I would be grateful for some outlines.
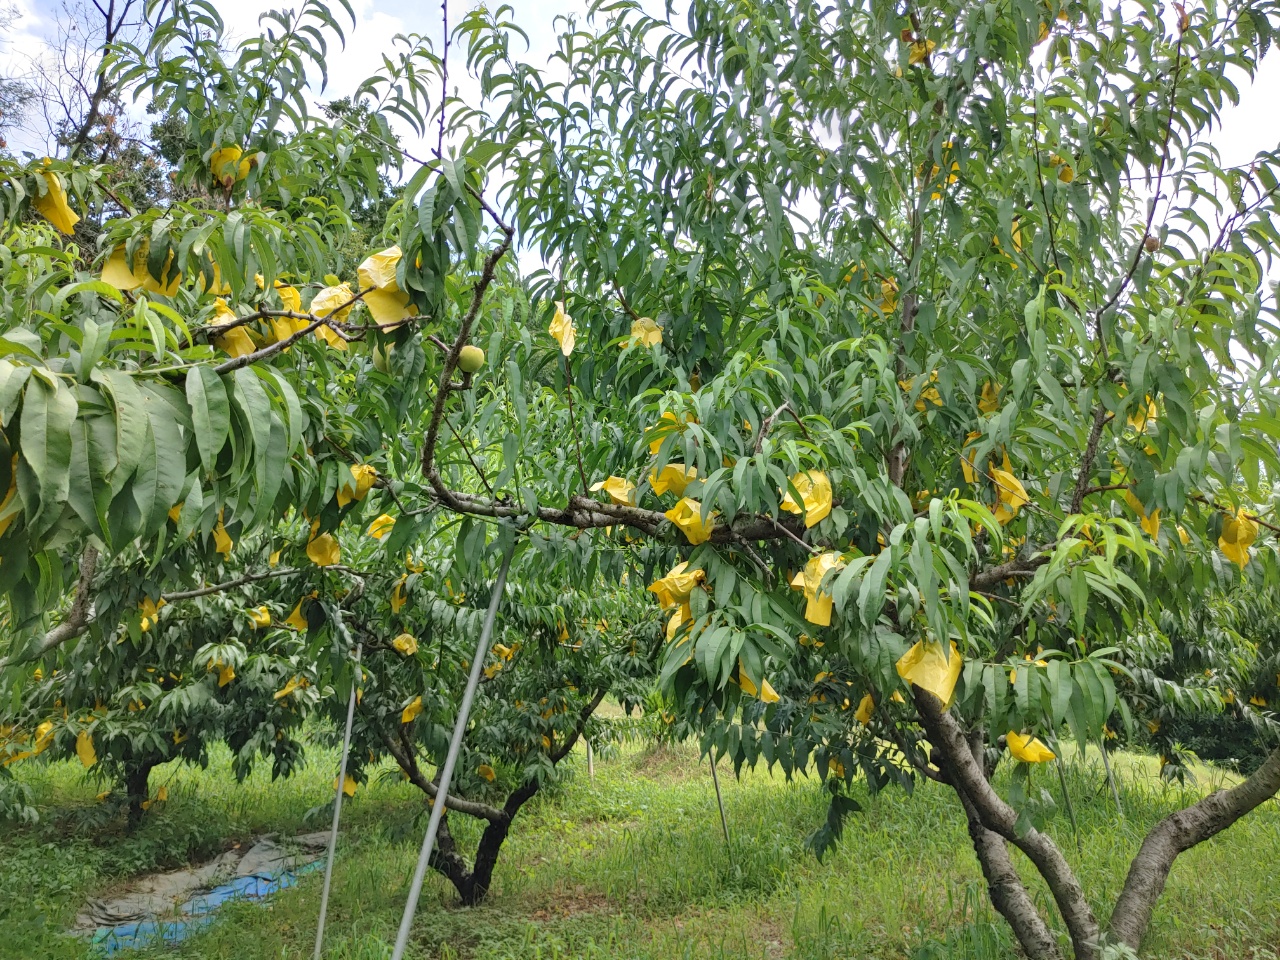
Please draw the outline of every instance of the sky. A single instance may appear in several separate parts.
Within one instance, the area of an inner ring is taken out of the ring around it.
[[[438,45],[443,41],[441,8],[437,0],[414,4],[398,0],[351,0],[357,20],[354,30],[346,20],[347,40],[345,49],[333,49],[328,61],[329,85],[322,95],[326,100],[346,95],[381,65],[381,58],[396,34],[422,33]],[[1225,108],[1222,126],[1211,136],[1225,164],[1244,164],[1259,151],[1280,149],[1280,51],[1265,59],[1256,79],[1242,87],[1241,103]],[[556,47],[555,37],[563,25],[559,18],[574,16],[585,19],[588,0],[513,0],[514,18],[530,36],[530,50],[524,54],[516,39],[514,51],[533,63],[545,63]],[[0,75],[10,75],[19,69],[22,53],[36,48],[49,29],[50,0],[9,0],[21,14],[9,37],[0,37]],[[243,37],[256,30],[257,18],[269,8],[297,4],[297,0],[214,0],[231,31]],[[477,95],[477,84],[466,75],[464,52],[455,46],[449,56],[451,87],[465,97]],[[19,135],[11,137],[11,148],[44,152],[43,145]],[[449,0],[454,23],[478,0]],[[661,15],[664,0],[643,0],[646,9]],[[426,148],[408,136],[404,146],[421,157],[416,147]]]

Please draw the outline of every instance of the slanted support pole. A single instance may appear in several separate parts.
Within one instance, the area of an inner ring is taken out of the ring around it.
[[[402,960],[406,949],[421,890],[442,817],[446,808],[447,794],[483,666],[514,548],[514,540],[507,550],[494,586],[456,721],[445,762],[439,773],[438,792],[433,803],[426,834],[420,852],[391,960]]]

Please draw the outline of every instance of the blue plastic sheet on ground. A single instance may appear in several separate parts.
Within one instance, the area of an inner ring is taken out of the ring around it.
[[[98,956],[110,956],[126,949],[140,949],[161,944],[173,944],[186,939],[212,922],[218,909],[227,902],[234,900],[258,900],[294,885],[299,877],[321,867],[324,861],[318,860],[292,870],[286,870],[272,875],[240,877],[193,897],[179,908],[184,917],[171,920],[144,921],[99,928],[91,939],[92,948]]]

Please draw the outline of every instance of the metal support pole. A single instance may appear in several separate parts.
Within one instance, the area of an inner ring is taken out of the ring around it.
[[[586,755],[589,777],[594,780],[595,773],[594,758],[591,742],[588,738],[586,741]]]
[[[362,672],[360,666],[362,647],[358,644],[355,651],[355,673],[353,677],[348,706],[332,822],[327,855],[314,952],[314,960],[320,960],[327,913],[343,797],[357,694]],[[350,639],[339,615],[334,619],[343,634]]]
[[[730,848],[730,838],[720,785],[719,784],[714,752],[709,752],[709,759],[712,777],[716,795],[723,832],[726,844],[726,848]]]
[[[508,548],[495,583],[457,718],[445,762],[439,773],[438,792],[433,803],[426,834],[423,841],[391,960],[402,960],[407,946],[413,920],[441,819],[446,806],[447,793],[469,716],[505,583],[514,548],[514,541]]]

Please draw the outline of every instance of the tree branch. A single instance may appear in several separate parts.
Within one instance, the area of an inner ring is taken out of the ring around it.
[[[1179,854],[1223,831],[1280,791],[1280,748],[1272,751],[1268,758],[1250,777],[1229,790],[1218,790],[1191,806],[1173,813],[1159,822],[1147,836],[1132,863],[1123,889],[1111,917],[1110,930],[1113,937],[1137,950],[1147,930],[1153,909],[1163,890],[1174,861]]]
[[[954,785],[972,804],[985,828],[996,833],[1022,850],[1034,864],[1048,885],[1070,934],[1077,960],[1098,960],[1099,927],[1080,885],[1064,856],[1051,838],[1030,826],[1020,834],[1017,814],[993,789],[972,751],[959,724],[935,696],[913,685],[912,690],[917,708],[931,745],[941,752]]]
[[[553,764],[557,764],[572,751],[586,724],[603,699],[607,692],[607,688],[601,688],[589,703],[583,707],[579,714],[579,721],[574,731],[564,742],[559,749],[550,754],[549,758]]]
[[[93,619],[91,607],[92,595],[92,581],[96,571],[98,552],[93,546],[86,546],[81,558],[80,571],[72,604],[65,619],[49,631],[33,651],[13,658],[0,658],[0,672],[8,667],[34,661],[66,642],[83,634]]]
[[[400,743],[399,747],[381,726],[375,725],[381,738],[397,764],[412,783],[434,800],[438,797],[439,787],[434,781],[426,778],[417,764],[413,745],[408,739],[405,725],[401,725],[396,732]],[[506,816],[503,811],[485,804],[460,798],[451,794],[446,797],[446,808],[494,823],[506,821]]]
[[[1095,408],[1092,426],[1081,461],[1079,473],[1071,501],[1069,513],[1076,514],[1080,512],[1086,491],[1089,487],[1089,479],[1096,456],[1103,428],[1110,418],[1102,405],[1098,404]]]
[[[1169,106],[1165,127],[1161,156],[1157,172],[1156,190],[1152,197],[1142,237],[1138,239],[1135,250],[1127,271],[1113,294],[1095,313],[1100,347],[1103,343],[1101,324],[1103,314],[1117,302],[1132,281],[1145,249],[1145,243],[1150,234],[1161,195],[1162,184],[1169,158],[1169,144],[1171,139],[1177,88],[1182,66],[1183,37],[1180,33],[1177,43],[1174,68],[1169,96]],[[1105,346],[1101,346],[1103,353],[1105,357]]]
[[[202,597],[222,592],[255,582],[302,572],[294,567],[280,570],[273,570],[257,574],[249,574],[234,580],[184,591],[162,594],[162,599],[170,603],[183,600]]]
[[[452,376],[462,349],[469,341],[470,333],[481,307],[484,296],[495,277],[496,266],[511,246],[515,230],[500,220],[484,200],[480,198],[481,205],[496,219],[505,237],[498,246],[486,256],[481,275],[474,289],[470,306],[460,325],[455,340],[446,355],[421,457],[422,470],[443,502],[458,511],[456,494],[445,486],[440,476],[435,456],[444,409],[451,390]]]

